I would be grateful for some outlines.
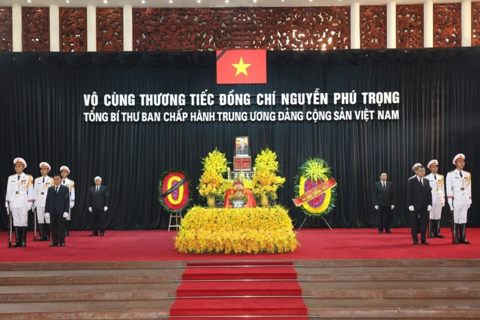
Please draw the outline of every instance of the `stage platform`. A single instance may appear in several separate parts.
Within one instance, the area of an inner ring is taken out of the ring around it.
[[[173,248],[174,231],[107,231],[105,237],[89,237],[90,232],[72,232],[65,247],[48,248],[46,242],[28,242],[28,248],[0,248],[0,319],[19,320],[85,319],[96,320],[115,320],[119,319],[240,320],[248,316],[249,320],[361,319],[388,319],[392,318],[417,319],[429,318],[442,319],[480,319],[480,229],[469,229],[466,234],[472,245],[450,245],[449,232],[443,232],[447,239],[429,239],[430,245],[413,246],[408,229],[393,229],[393,234],[379,234],[373,229],[304,229],[297,233],[301,246],[296,252],[287,254],[203,254],[179,254]],[[6,232],[1,232],[0,236],[6,240]]]
[[[7,248],[7,232],[0,232],[0,239],[4,239],[4,245],[0,245],[0,262],[51,262],[74,261],[143,261],[176,260],[188,261],[203,260],[285,260],[336,259],[480,259],[480,228],[467,228],[467,239],[473,243],[469,245],[451,245],[451,231],[446,228],[441,229],[445,239],[434,238],[428,240],[431,245],[413,245],[409,228],[392,229],[392,234],[378,234],[377,229],[335,229],[331,231],[327,229],[303,229],[296,233],[300,246],[294,253],[280,254],[179,254],[173,247],[173,239],[177,232],[160,230],[142,231],[115,231],[107,230],[104,237],[88,237],[92,232],[84,231],[72,231],[71,236],[66,238],[66,247],[47,248],[48,242],[32,242],[33,232],[28,232],[27,248]]]

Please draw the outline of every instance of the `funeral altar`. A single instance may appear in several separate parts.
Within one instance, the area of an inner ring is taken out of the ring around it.
[[[206,199],[207,207],[196,206],[189,210],[182,220],[178,235],[175,238],[175,248],[182,253],[284,253],[293,252],[298,245],[291,220],[286,209],[273,203],[277,198],[277,190],[285,183],[285,178],[278,176],[279,168],[275,152],[266,148],[255,158],[255,166],[252,171],[250,161],[235,161],[242,164],[240,171],[234,164],[234,172],[230,171],[225,155],[215,148],[203,161],[204,168],[198,188],[200,196]],[[249,159],[248,137],[242,137],[235,149],[237,158]]]

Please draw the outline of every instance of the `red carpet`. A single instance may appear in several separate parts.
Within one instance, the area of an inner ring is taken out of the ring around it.
[[[393,234],[378,234],[376,229],[335,229],[331,231],[327,229],[303,229],[298,233],[297,238],[301,245],[295,252],[287,254],[242,254],[238,255],[230,254],[179,254],[173,247],[173,237],[177,235],[175,231],[168,232],[163,230],[139,231],[113,231],[107,230],[105,237],[89,237],[90,231],[72,231],[71,236],[66,238],[66,247],[47,248],[48,242],[32,242],[32,232],[28,232],[27,248],[7,248],[7,232],[0,232],[0,262],[86,261],[137,261],[160,260],[271,260],[332,259],[480,259],[480,228],[467,228],[467,239],[473,243],[469,245],[451,245],[451,235],[450,230],[446,228],[441,229],[446,239],[429,239],[430,246],[413,246],[409,228],[392,229]]]
[[[183,281],[177,290],[177,298],[170,310],[170,317],[201,316],[221,317],[230,316],[279,316],[282,320],[286,316],[296,316],[307,315],[307,308],[301,297],[302,291],[298,283],[294,281],[297,277],[295,269],[291,266],[283,264],[267,266],[257,265],[240,265],[236,263],[230,266],[224,264],[198,267],[188,266],[182,276]],[[307,317],[295,317],[295,319],[307,320]],[[277,281],[255,281],[259,279]]]

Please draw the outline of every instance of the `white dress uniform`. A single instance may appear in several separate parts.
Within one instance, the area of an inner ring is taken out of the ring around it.
[[[32,207],[34,199],[34,194],[33,185],[34,181],[32,176],[24,173],[20,175],[15,174],[9,177],[8,180],[6,196],[6,205],[10,204],[10,208],[13,218],[13,225],[16,227],[28,227],[28,212]]]
[[[465,170],[459,171],[457,169],[452,171],[447,174],[446,184],[446,188],[448,201],[450,207],[454,212],[454,224],[467,224],[467,213],[469,208],[472,202],[471,195],[471,174]]]
[[[436,173],[435,175],[432,173],[426,176],[429,181],[430,185],[432,189],[432,209],[429,216],[430,220],[440,220],[441,218],[442,209],[445,204],[445,198],[444,187],[445,179],[443,175]]]
[[[67,219],[65,220],[70,221],[71,219],[71,209],[74,207],[75,203],[75,188],[74,181],[67,178],[62,180],[62,184],[66,186],[69,190],[70,194],[70,206]]]
[[[35,203],[37,214],[38,224],[45,224],[45,210],[46,200],[48,188],[54,185],[53,178],[48,176],[44,177],[43,176],[35,179],[34,194],[35,192]]]

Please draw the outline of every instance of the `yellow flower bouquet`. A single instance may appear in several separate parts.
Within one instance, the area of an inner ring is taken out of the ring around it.
[[[266,196],[270,199],[277,200],[277,191],[279,187],[282,187],[286,180],[284,177],[277,176],[276,172],[279,170],[279,166],[276,153],[272,151],[268,148],[266,148],[256,157],[255,162],[255,173],[253,177],[253,187],[252,192],[257,199],[261,198],[262,196]]]
[[[226,181],[223,176],[223,173],[227,172],[227,165],[228,163],[226,159],[225,154],[221,153],[218,149],[213,150],[215,151],[210,152],[206,158],[202,159],[202,162],[204,166],[204,171],[200,179],[200,184],[197,188],[201,197],[215,197],[219,198],[223,197],[226,189],[225,182]]]
[[[184,218],[178,234],[175,238],[175,248],[181,253],[269,253],[284,253],[293,252],[299,245],[294,232],[292,222],[285,209],[279,206],[267,208],[242,208],[238,209],[216,208],[208,209],[197,206],[191,209]]]

